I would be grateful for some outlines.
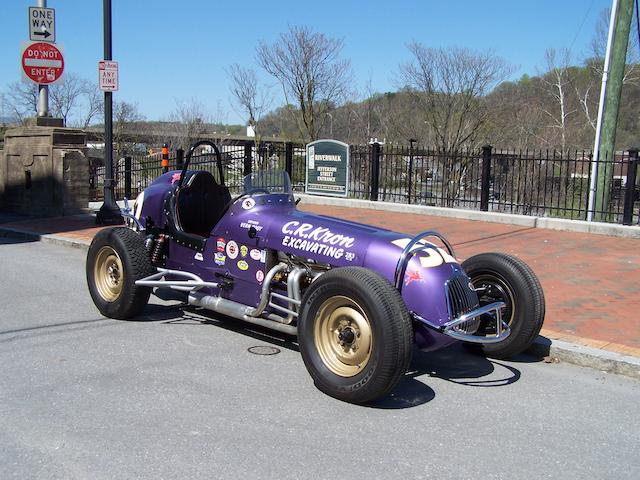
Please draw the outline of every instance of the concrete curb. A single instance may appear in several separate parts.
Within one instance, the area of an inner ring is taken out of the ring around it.
[[[640,226],[627,226],[623,225],[544,217],[536,217],[494,212],[484,212],[452,208],[402,204],[345,198],[326,197],[295,193],[295,197],[302,199],[302,204],[337,206],[352,208],[361,208],[406,213],[410,213],[470,220],[490,222],[537,228],[623,237],[640,239]]]
[[[529,349],[529,353],[539,357],[552,357],[564,362],[596,369],[603,371],[640,379],[640,358],[624,355],[614,352],[574,344],[557,340],[552,340],[540,335]],[[40,234],[13,228],[0,226],[0,237],[15,238],[20,240],[35,241],[84,250],[88,250],[90,242],[72,239],[58,235],[48,234]]]
[[[82,240],[71,239],[63,236],[52,234],[40,234],[33,232],[7,227],[0,226],[0,237],[29,241],[36,241],[61,246],[88,250],[90,242]]]
[[[597,369],[605,372],[619,374],[638,379],[640,379],[640,358],[624,355],[614,352],[575,344],[558,340],[551,340],[545,337],[541,336],[534,341],[533,345],[529,348],[529,352],[540,357],[551,357],[567,363]]]

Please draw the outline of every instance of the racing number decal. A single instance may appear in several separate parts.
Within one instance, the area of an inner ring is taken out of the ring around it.
[[[418,257],[422,267],[427,268],[436,267],[444,263],[457,263],[456,259],[439,247],[425,247],[427,242],[421,241],[419,243],[425,246],[424,248],[418,251],[422,254]],[[407,238],[402,238],[390,242],[394,245],[404,249],[412,239]]]

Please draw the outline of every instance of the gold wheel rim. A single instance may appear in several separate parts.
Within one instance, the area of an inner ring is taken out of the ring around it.
[[[366,366],[370,358],[373,339],[371,325],[363,309],[352,299],[342,296],[335,296],[325,301],[319,309],[314,322],[314,339],[316,348],[325,366],[335,374],[342,377],[351,377],[361,372]]]
[[[111,246],[104,246],[99,251],[96,257],[94,268],[94,281],[99,294],[106,302],[113,302],[119,297],[123,288],[124,276],[124,271],[121,260],[117,252]]]

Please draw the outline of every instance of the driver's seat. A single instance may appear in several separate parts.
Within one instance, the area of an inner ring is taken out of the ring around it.
[[[176,202],[176,220],[180,230],[186,233],[198,235],[205,238],[209,236],[212,230],[224,214],[225,207],[229,202],[231,198],[228,188],[217,183],[210,172],[202,170],[194,172],[188,177],[177,193]]]

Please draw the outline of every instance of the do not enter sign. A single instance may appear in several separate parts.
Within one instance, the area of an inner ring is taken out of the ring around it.
[[[61,50],[54,44],[43,42],[34,42],[26,45],[22,54],[22,69],[27,78],[33,82],[39,84],[49,84],[57,82],[62,76],[64,69],[64,59]]]

